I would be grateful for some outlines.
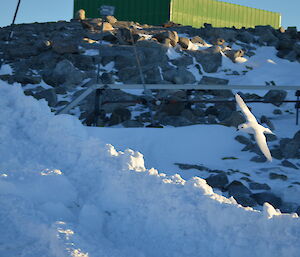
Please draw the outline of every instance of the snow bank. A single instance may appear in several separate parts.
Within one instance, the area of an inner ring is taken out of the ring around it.
[[[299,256],[300,248],[300,223],[296,216],[279,214],[271,205],[266,204],[262,213],[237,205],[234,199],[228,199],[214,193],[203,179],[197,178],[185,181],[178,174],[170,177],[159,173],[154,169],[147,170],[144,166],[143,156],[139,153],[131,150],[120,152],[110,145],[104,145],[100,140],[88,138],[86,131],[77,119],[67,115],[53,116],[45,101],[37,101],[30,97],[25,97],[20,87],[0,84],[0,190],[0,256],[118,256],[158,256],[162,257],[207,256],[226,256],[230,257],[251,256]]]

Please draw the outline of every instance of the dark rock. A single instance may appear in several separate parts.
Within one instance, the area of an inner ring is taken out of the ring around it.
[[[32,84],[40,84],[41,82],[41,77],[37,76],[28,75],[19,73],[14,75],[13,74],[12,79],[16,82],[23,84],[21,85]]]
[[[171,82],[175,84],[193,84],[196,80],[193,74],[184,68],[183,67],[179,67],[176,69],[171,69],[164,72],[163,71],[163,76],[164,80]]]
[[[248,43],[249,44],[254,42],[255,40],[255,38],[253,34],[248,32],[249,31],[239,31],[237,37],[237,39],[245,43]]]
[[[288,202],[283,202],[281,206],[280,207],[280,211],[283,213],[296,213],[297,209],[297,207],[298,207],[296,203]]]
[[[54,89],[47,89],[45,90],[40,92],[34,93],[35,94],[33,96],[37,99],[45,99],[48,103],[49,106],[52,107],[56,106],[57,102],[57,96]]]
[[[252,143],[250,139],[244,136],[240,135],[239,135],[235,137],[235,141],[236,140],[240,143],[246,145],[251,144]]]
[[[183,56],[177,59],[171,60],[172,64],[176,65],[177,66],[181,66],[186,67],[193,64],[193,58],[190,56]]]
[[[56,40],[52,42],[52,48],[56,53],[61,54],[75,54],[80,53],[79,46],[76,42],[70,41],[58,40]]]
[[[136,127],[144,127],[143,123],[139,122],[141,121],[133,120],[127,120],[122,123],[124,127],[129,127],[127,128]]]
[[[217,108],[212,106],[211,106],[207,108],[205,112],[206,115],[213,115],[217,116],[219,113]]]
[[[296,169],[298,170],[299,168],[294,164],[287,160],[283,160],[281,163],[282,166],[291,168]]]
[[[255,156],[251,158],[250,161],[260,163],[266,162],[267,160],[265,156]]]
[[[287,92],[283,90],[270,90],[263,97],[265,101],[269,101],[276,106],[280,106],[281,105],[283,100],[286,98],[287,94]]]
[[[107,22],[108,22],[113,25],[114,24],[118,21],[114,16],[106,16],[106,18]]]
[[[282,153],[283,157],[287,158],[295,158],[298,156],[300,144],[297,140],[286,138],[284,138],[280,140],[280,150]]]
[[[267,202],[273,206],[273,207],[277,209],[278,207],[279,209],[282,204],[282,201],[280,197],[278,197],[275,195],[269,192],[264,192],[260,193],[252,194],[251,196],[259,205],[263,205],[266,201]]]
[[[214,85],[227,85],[229,82],[230,81],[226,79],[214,78],[216,77],[203,76],[200,81],[199,84]]]
[[[119,124],[125,121],[130,120],[131,116],[131,112],[128,109],[124,108],[118,108],[113,111],[109,121],[109,126],[111,126]]]
[[[175,46],[179,41],[179,37],[176,31],[167,31],[159,33],[153,35],[153,38],[156,38],[160,43],[164,43],[165,40],[168,39],[170,40],[170,44],[173,46]]]
[[[275,109],[273,112],[273,114],[277,115],[281,115],[282,113],[283,112],[279,109]]]
[[[214,188],[218,188],[222,189],[229,183],[228,178],[225,172],[223,172],[221,173],[216,175],[212,175],[207,178],[206,179],[207,184]]]
[[[179,37],[179,42],[178,42],[180,46],[184,49],[188,49],[190,44],[190,40],[187,38],[183,37]]]
[[[265,136],[268,142],[272,141],[276,141],[278,139],[276,135],[272,134],[265,134]]]
[[[222,38],[219,38],[211,40],[211,43],[214,45],[223,46],[225,43],[225,39]]]
[[[222,121],[221,124],[227,126],[234,127],[238,127],[238,125],[244,123],[246,121],[244,116],[239,112],[237,111],[233,111],[230,117]]]
[[[265,183],[261,184],[261,183],[254,182],[250,182],[249,184],[249,188],[252,190],[270,190],[271,188]]]
[[[218,123],[217,118],[216,116],[212,114],[208,114],[207,119],[207,123],[210,124],[217,124]]]
[[[167,125],[176,127],[192,125],[192,123],[187,119],[183,117],[179,116],[165,116],[161,118],[160,123],[163,125]]]
[[[300,205],[296,210],[295,212],[297,213],[300,218]]]
[[[264,115],[262,115],[260,119],[261,124],[262,123],[264,123],[271,129],[269,130],[274,131],[275,129],[275,128],[273,124],[270,120],[269,118]]]
[[[203,50],[193,51],[191,51],[187,50],[186,53],[187,51],[190,55],[195,57],[196,61],[201,64],[205,72],[212,73],[217,72],[218,68],[222,65],[222,59],[221,48],[218,46],[214,46]]]
[[[280,160],[283,159],[283,155],[280,149],[278,148],[274,148],[276,149],[271,149],[270,151],[273,158]]]
[[[226,188],[228,191],[229,196],[233,196],[233,197],[241,195],[247,195],[251,194],[251,191],[242,183],[239,181],[235,180],[229,184]]]
[[[6,50],[5,54],[6,54],[8,59],[9,59],[28,58],[32,56],[35,56],[39,54],[40,52],[37,48],[32,45],[25,45],[21,44],[16,47],[11,47]]]
[[[235,63],[237,58],[244,56],[244,52],[245,53],[243,50],[229,50],[225,52],[225,54],[230,60],[231,58],[231,61]]]
[[[201,37],[197,36],[196,36],[194,37],[190,40],[190,41],[195,44],[199,44],[206,45],[206,43]]]
[[[285,175],[284,174],[270,173],[269,176],[270,179],[274,180],[275,179],[279,179],[285,181],[289,178]]]
[[[252,207],[257,206],[257,202],[252,198],[248,195],[235,195],[234,198],[237,202],[239,204],[243,206],[244,207]]]

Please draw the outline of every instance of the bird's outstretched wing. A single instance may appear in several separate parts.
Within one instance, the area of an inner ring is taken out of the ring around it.
[[[247,106],[241,97],[237,94],[235,94],[235,97],[236,101],[244,115],[248,122],[257,122],[257,121],[253,114],[252,114]]]
[[[272,157],[268,147],[267,145],[266,138],[262,131],[260,131],[256,130],[254,136],[257,143],[260,149],[264,155],[268,160],[268,161],[272,161]]]

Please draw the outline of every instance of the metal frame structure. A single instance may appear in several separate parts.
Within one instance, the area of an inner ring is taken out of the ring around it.
[[[99,115],[101,108],[101,104],[112,103],[114,102],[112,101],[103,102],[101,98],[101,94],[103,90],[108,89],[130,89],[153,90],[265,90],[263,91],[272,90],[291,90],[295,91],[296,100],[285,100],[280,102],[295,103],[296,113],[296,126],[299,122],[300,96],[300,86],[278,86],[264,85],[260,86],[246,85],[209,85],[177,84],[172,85],[160,84],[94,84],[89,87],[81,94],[77,97],[70,103],[61,110],[55,114],[67,114],[70,110],[76,106],[95,90],[97,95],[98,102],[95,101],[95,108],[94,113]],[[187,99],[187,100],[181,102],[192,103],[230,103],[236,101],[230,100],[191,100]],[[247,101],[246,99],[245,103],[274,103],[274,101],[269,101],[253,100]],[[156,99],[154,102],[154,104],[160,103],[160,100]],[[118,101],[121,102],[130,102],[128,101]]]

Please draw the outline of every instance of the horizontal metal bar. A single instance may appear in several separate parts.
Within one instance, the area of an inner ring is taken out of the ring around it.
[[[260,85],[256,86],[250,85],[206,85],[196,84],[198,85],[190,84],[145,84],[146,89],[155,90],[164,90],[162,89],[169,90],[227,90],[233,90],[231,89],[242,90],[246,89],[253,90],[300,90],[300,85],[298,86],[285,85],[281,86],[265,85]],[[95,87],[98,88],[106,87],[112,89],[144,89],[144,85],[140,84],[107,84],[105,85],[101,84],[95,84]]]

